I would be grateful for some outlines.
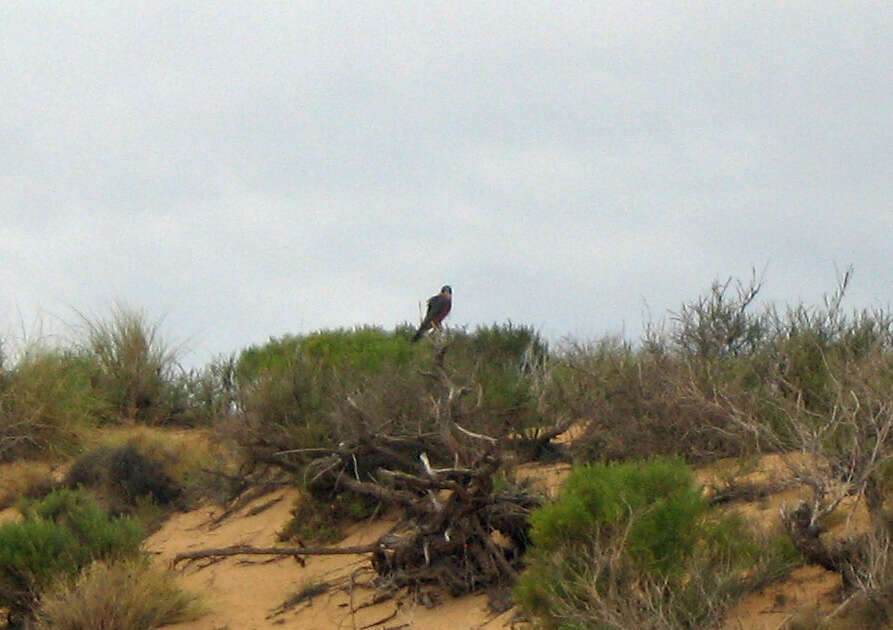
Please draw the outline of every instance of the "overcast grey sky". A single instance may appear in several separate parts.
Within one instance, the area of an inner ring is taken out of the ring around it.
[[[282,334],[366,323],[389,327],[418,318],[418,304],[448,282],[454,289],[453,325],[510,320],[535,326],[551,339],[621,333],[638,338],[646,305],[655,319],[706,289],[712,280],[766,269],[766,298],[817,303],[835,284],[835,268],[855,267],[850,307],[889,306],[893,301],[893,10],[888,2],[375,2],[4,2],[0,7],[0,333],[11,339],[40,319],[47,327],[74,320],[74,309],[104,317],[118,301],[163,318],[168,337],[189,343],[192,363]]]

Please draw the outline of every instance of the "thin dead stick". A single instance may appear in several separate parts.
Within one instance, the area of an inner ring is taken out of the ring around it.
[[[380,625],[396,617],[398,613],[399,609],[399,604],[391,614],[379,620],[369,624],[362,626],[360,630],[366,630],[375,626]]]
[[[471,437],[487,441],[493,444],[497,444],[498,440],[489,436],[473,432],[469,430],[464,428],[460,425],[458,423],[454,423],[454,426],[461,432]]]
[[[288,556],[311,555],[358,555],[373,552],[380,546],[376,543],[366,545],[345,547],[306,547],[292,548],[280,547],[260,548],[243,545],[235,545],[230,547],[192,551],[178,554],[171,563],[175,567],[180,561],[188,561],[205,558],[219,558],[240,555],[267,555]]]

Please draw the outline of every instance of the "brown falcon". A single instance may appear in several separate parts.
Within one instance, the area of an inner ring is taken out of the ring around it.
[[[419,328],[415,334],[412,340],[414,342],[418,341],[426,331],[432,328],[440,328],[442,320],[450,313],[452,302],[452,290],[450,286],[446,285],[441,288],[440,293],[428,299],[427,304],[427,312]]]

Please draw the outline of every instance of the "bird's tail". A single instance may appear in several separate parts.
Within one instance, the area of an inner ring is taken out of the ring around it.
[[[420,340],[426,330],[422,327],[420,327],[413,337],[411,341],[414,343]]]

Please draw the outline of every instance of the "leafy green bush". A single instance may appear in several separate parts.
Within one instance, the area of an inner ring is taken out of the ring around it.
[[[150,630],[164,625],[196,619],[203,612],[198,600],[178,587],[171,572],[153,568],[144,556],[108,562],[99,560],[86,568],[74,579],[68,578],[59,579],[42,595],[36,613],[36,630],[84,630],[98,628],[105,630]]]
[[[22,617],[32,608],[37,594],[54,580],[63,575],[72,576],[95,559],[123,556],[137,553],[144,534],[137,522],[127,518],[112,518],[84,491],[57,490],[41,501],[29,505],[23,510],[23,521],[0,525],[0,605],[10,608],[12,618]]]
[[[582,537],[610,541],[625,535],[625,548],[630,557],[645,569],[668,572],[677,569],[692,552],[697,539],[697,525],[708,507],[688,468],[680,460],[658,459],[647,463],[597,464],[576,468],[563,486],[561,500],[537,510],[531,517],[533,543],[538,547],[550,550],[561,545],[564,541]]]
[[[559,500],[538,510],[531,516],[533,547],[529,554],[530,566],[522,576],[516,589],[517,601],[548,628],[574,629],[595,627],[617,629],[635,627],[662,629],[700,627],[717,619],[739,593],[755,578],[759,566],[778,568],[778,563],[762,563],[759,544],[743,529],[742,522],[732,517],[715,517],[710,511],[688,468],[681,460],[659,458],[651,461],[593,465],[575,469],[566,482]]]
[[[409,330],[398,329],[391,333],[369,327],[352,330],[323,331],[300,337],[287,336],[243,351],[235,367],[239,406],[245,415],[236,423],[237,438],[252,461],[261,466],[273,465],[300,473],[301,457],[282,457],[281,452],[331,447],[341,441],[349,443],[365,430],[357,427],[357,416],[379,423],[394,435],[435,430],[439,403],[431,404],[445,395],[442,374],[449,373],[453,384],[471,394],[456,402],[456,411],[470,427],[497,437],[524,435],[555,419],[541,404],[548,347],[532,329],[509,324],[478,328],[474,333],[454,330],[442,341],[447,349],[445,362],[440,347],[409,343]]]
[[[491,436],[500,437],[512,435],[529,437],[545,426],[554,424],[560,412],[548,404],[546,393],[551,373],[548,345],[532,327],[508,323],[477,327],[470,333],[460,330],[450,332],[449,347],[445,363],[447,368],[453,373],[458,384],[472,388],[476,394],[474,407],[465,406],[463,413],[468,423]]]

